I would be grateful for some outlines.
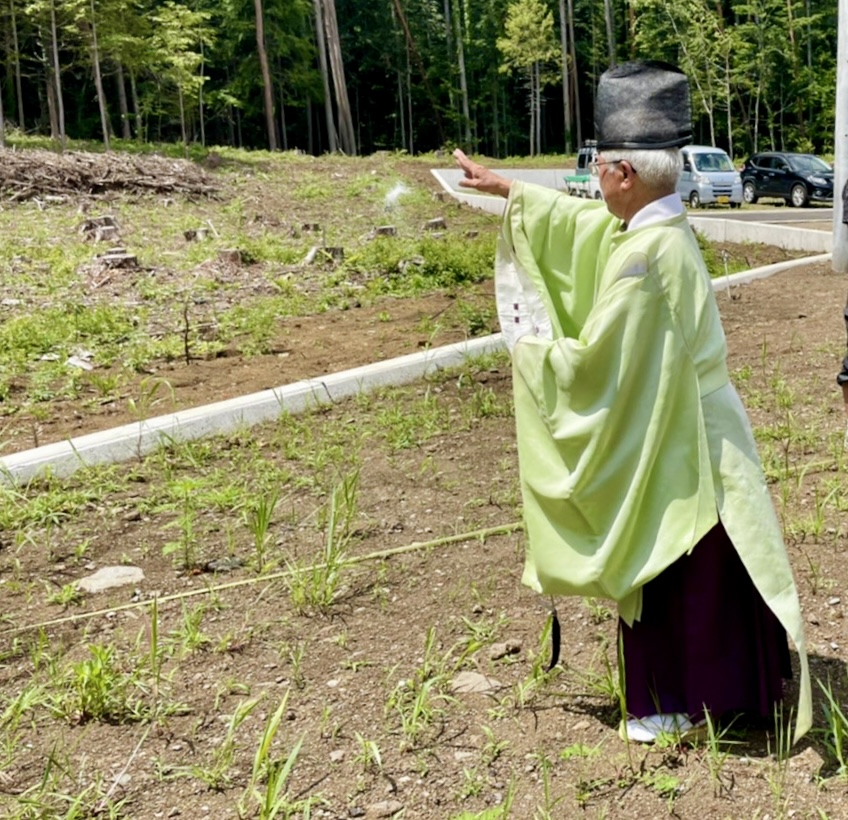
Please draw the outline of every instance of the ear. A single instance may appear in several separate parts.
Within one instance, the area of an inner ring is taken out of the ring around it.
[[[632,187],[635,182],[636,175],[632,167],[628,161],[624,160],[617,164],[622,176],[621,181],[622,186],[628,188]]]

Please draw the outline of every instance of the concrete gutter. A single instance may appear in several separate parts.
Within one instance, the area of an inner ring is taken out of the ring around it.
[[[284,413],[297,413],[322,404],[328,404],[385,386],[407,384],[435,371],[462,365],[466,360],[501,351],[504,347],[500,333],[494,335],[404,356],[216,403],[142,421],[13,454],[0,458],[0,482],[10,485],[21,485],[46,474],[62,478],[69,476],[82,467],[138,459],[173,441],[188,441],[211,435],[222,435],[275,419]],[[721,291],[803,265],[830,261],[830,253],[784,262],[743,272],[712,281],[714,290]],[[467,199],[488,201],[503,208],[503,199],[475,195],[463,195]],[[700,220],[715,223],[723,220]]]

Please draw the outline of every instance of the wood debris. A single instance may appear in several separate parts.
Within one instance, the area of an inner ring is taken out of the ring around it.
[[[31,200],[38,202],[62,201],[67,196],[97,196],[117,192],[167,194],[180,194],[192,196],[211,196],[218,192],[218,188],[203,169],[191,162],[152,155],[139,155],[120,153],[103,153],[66,152],[59,154],[44,150],[7,150],[0,150],[0,198],[15,202]]]

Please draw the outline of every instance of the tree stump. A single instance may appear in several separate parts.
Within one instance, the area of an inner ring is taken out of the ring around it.
[[[108,228],[113,228],[117,231],[119,227],[115,217],[108,215],[97,217],[93,217],[85,220],[80,227],[79,232],[88,238],[94,237],[99,229]]]
[[[117,227],[113,225],[104,225],[106,226],[97,227],[93,235],[94,242],[109,241],[114,241],[119,239],[119,232]]]
[[[108,269],[134,269],[138,267],[138,263],[137,256],[125,253],[111,253],[98,257],[99,262]]]
[[[301,231],[305,233],[317,233],[321,231],[321,227],[319,223],[303,223],[301,227]]]
[[[208,239],[209,229],[204,227],[194,229],[189,229],[183,232],[184,238],[190,242],[195,241],[199,242]]]
[[[397,232],[396,227],[392,225],[385,225],[383,226],[379,226],[375,228],[374,233],[377,236],[396,236]]]
[[[220,262],[236,266],[240,266],[242,262],[242,255],[240,250],[236,248],[232,248],[230,249],[222,249],[218,251],[218,258]]]
[[[438,231],[447,229],[446,220],[442,217],[437,217],[424,223],[424,230],[429,231]]]

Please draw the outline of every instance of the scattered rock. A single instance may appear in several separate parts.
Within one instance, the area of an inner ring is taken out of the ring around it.
[[[370,820],[372,818],[390,818],[404,809],[403,804],[395,800],[387,800],[369,805],[364,816]]]
[[[519,654],[522,646],[520,641],[515,639],[511,639],[505,642],[497,643],[492,644],[489,651],[489,656],[491,660],[498,660],[506,656]]]
[[[822,757],[813,746],[809,746],[802,752],[791,758],[789,762],[790,768],[800,775],[803,775],[811,781],[815,780],[825,762]]]
[[[837,596],[832,596],[834,597],[829,598],[827,602],[827,604],[831,606],[835,606],[841,603],[841,598]]]
[[[245,563],[243,559],[235,556],[227,556],[220,558],[211,560],[204,565],[204,572],[220,573],[230,572],[236,569],[243,567]]]
[[[97,593],[111,588],[136,584],[144,580],[144,574],[141,568],[132,566],[108,566],[100,569],[91,575],[77,581],[78,588],[89,593]]]
[[[462,671],[451,681],[451,687],[452,691],[459,694],[466,693],[479,693],[486,694],[500,689],[502,685],[498,680],[486,676],[480,673],[471,671]]]

